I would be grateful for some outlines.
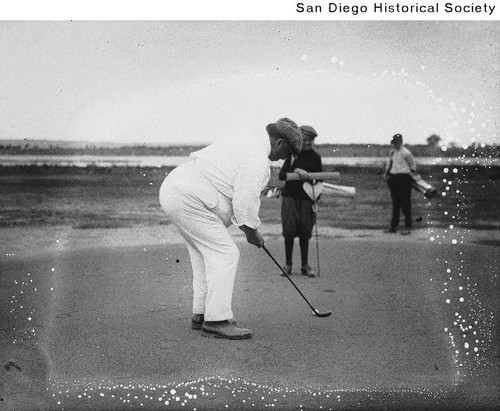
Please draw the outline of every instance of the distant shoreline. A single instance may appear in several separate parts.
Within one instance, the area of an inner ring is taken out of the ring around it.
[[[67,142],[63,141],[5,140],[0,140],[0,160],[6,156],[84,156],[107,157],[167,157],[184,157],[195,151],[205,148],[207,144],[162,145],[132,144],[123,145],[102,143]],[[485,145],[474,143],[467,146],[428,144],[406,144],[416,158],[437,158],[500,158],[500,144]],[[343,158],[360,157],[386,159],[392,147],[388,144],[352,143],[348,144],[316,144],[315,149],[322,158]]]
[[[68,155],[64,156],[54,155],[19,155],[0,155],[0,166],[48,166],[71,167],[145,167],[174,167],[188,160],[189,156],[102,156],[80,155]],[[489,158],[467,157],[463,158],[443,157],[416,157],[417,163],[424,166],[474,166],[479,167],[500,166],[500,158]],[[358,167],[382,167],[386,162],[386,158],[382,157],[322,157],[322,163],[325,165]],[[275,166],[281,165],[278,161]]]

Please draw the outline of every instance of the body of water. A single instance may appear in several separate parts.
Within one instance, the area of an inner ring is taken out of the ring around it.
[[[0,166],[13,166],[28,165],[41,166],[45,165],[52,166],[61,166],[84,167],[94,166],[99,167],[171,167],[179,165],[186,161],[190,157],[182,156],[79,156],[35,155],[0,155]],[[416,157],[417,164],[424,165],[465,166],[500,166],[500,159],[496,158],[481,158],[471,157],[467,158],[439,157]],[[383,167],[388,159],[381,157],[322,157],[322,161],[324,165],[328,165],[368,167]],[[283,162],[274,162],[273,166],[280,166]]]

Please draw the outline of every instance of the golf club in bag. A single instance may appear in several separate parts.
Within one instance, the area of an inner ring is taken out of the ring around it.
[[[331,315],[333,313],[330,311],[324,312],[320,312],[312,306],[312,305],[292,280],[281,266],[271,254],[265,246],[264,244],[262,247],[264,250],[274,262],[280,269],[281,271],[288,279],[303,298],[307,303],[317,317],[327,317]]]

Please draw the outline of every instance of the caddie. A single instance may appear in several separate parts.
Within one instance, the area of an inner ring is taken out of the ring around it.
[[[291,156],[286,159],[279,173],[279,180],[286,180],[287,173],[292,172],[298,173],[302,180],[294,181],[286,181],[282,191],[282,204],[281,209],[282,233],[284,238],[286,262],[283,268],[287,275],[292,275],[292,260],[295,236],[299,238],[301,261],[301,274],[310,277],[316,277],[308,262],[309,243],[316,217],[313,207],[314,202],[303,189],[303,181],[309,180],[309,172],[322,172],[322,163],[320,155],[314,149],[314,142],[318,134],[313,127],[305,125],[300,127],[302,134],[302,150],[299,156]]]
[[[176,168],[167,175],[159,191],[160,203],[168,218],[177,228],[184,239],[189,252],[193,274],[193,313],[191,321],[191,327],[225,339],[244,339],[252,337],[251,331],[237,326],[233,318],[232,299],[235,277],[240,253],[227,228],[232,224],[238,226],[245,234],[248,242],[260,248],[264,245],[264,239],[258,228],[260,224],[259,213],[261,192],[269,181],[271,161],[275,161],[299,154],[302,146],[301,131],[295,122],[287,118],[283,118],[266,126],[267,136],[258,136],[254,139],[218,141],[201,150],[191,153],[189,160]]]

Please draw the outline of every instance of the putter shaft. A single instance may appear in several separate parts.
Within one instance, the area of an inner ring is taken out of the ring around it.
[[[317,265],[317,276],[320,277],[320,266],[319,251],[318,230],[318,198],[317,200],[315,194],[314,183],[312,186],[312,190],[313,196],[315,199],[314,205],[315,219],[315,225],[314,223],[315,229],[316,247]]]
[[[332,312],[328,312],[322,313],[318,312],[312,305],[292,280],[281,266],[271,254],[265,246],[264,244],[262,247],[264,250],[279,268],[286,277],[292,284],[302,297],[305,300],[316,316],[321,317],[326,317],[332,314],[330,313]]]

